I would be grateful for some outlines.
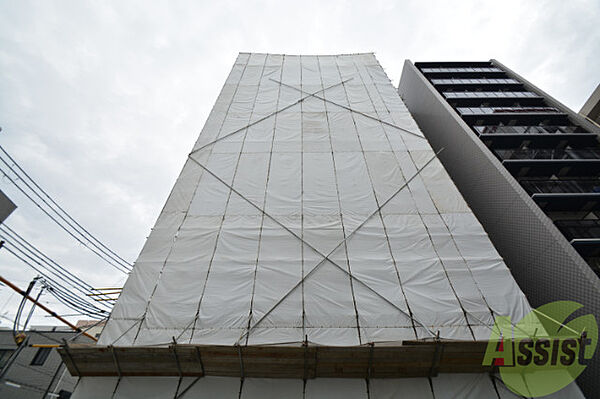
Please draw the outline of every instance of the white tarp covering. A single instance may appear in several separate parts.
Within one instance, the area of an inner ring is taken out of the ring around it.
[[[530,306],[483,230],[438,160],[373,54],[326,56],[299,56],[240,53],[190,156],[135,265],[98,343],[119,346],[170,344],[175,336],[178,343],[217,344],[270,344],[300,342],[342,346],[430,337],[438,333],[443,339],[488,340],[495,315],[508,315],[517,321],[530,311]],[[369,385],[371,397],[458,397],[512,397],[506,390],[498,393],[487,375],[451,375],[434,378],[376,381]],[[302,381],[245,380],[241,397],[367,398],[365,380],[313,380],[303,387]],[[131,378],[113,379],[84,378],[79,383],[76,397],[173,397],[178,385],[178,378]],[[241,385],[231,378],[203,378],[185,397],[237,397]],[[179,391],[191,381],[185,377]]]
[[[238,379],[227,377],[205,377],[198,380],[192,377],[185,377],[180,380],[176,377],[124,377],[119,380],[117,377],[85,377],[80,379],[73,399],[104,399],[108,398],[121,399],[158,399],[173,398],[183,393],[182,399],[236,399],[240,398],[265,399],[411,399],[515,399],[520,397],[508,390],[500,381],[485,374],[446,374],[433,378],[371,379],[368,385],[364,379],[321,379],[307,380],[306,387],[301,379],[265,379],[247,378],[242,382]],[[546,399],[583,398],[579,388],[573,383],[558,392],[544,397]]]

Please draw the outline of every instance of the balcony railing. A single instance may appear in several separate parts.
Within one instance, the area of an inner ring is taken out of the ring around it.
[[[453,67],[455,68],[449,67],[439,67],[435,68],[421,68],[422,73],[451,73],[472,72],[504,72],[500,69],[495,67]]]
[[[492,84],[520,84],[520,82],[514,79],[508,78],[451,78],[447,79],[431,79],[431,82],[435,85],[460,85],[464,84],[468,85],[477,84],[487,85]]]
[[[482,134],[531,134],[574,133],[581,129],[576,126],[472,126],[476,131]]]
[[[457,111],[462,115],[483,115],[496,114],[509,113],[513,114],[534,113],[548,113],[552,114],[561,112],[558,109],[553,107],[456,107]]]
[[[593,180],[589,179],[572,179],[568,180],[520,180],[521,184],[529,194],[543,193],[600,193],[600,179]]]
[[[600,220],[559,220],[554,222],[557,227],[565,236],[568,240],[577,239],[585,239],[600,238]]]
[[[600,148],[584,148],[582,149],[496,149],[495,151],[502,160],[511,159],[600,159]]]
[[[468,91],[457,91],[455,92],[443,92],[443,95],[447,98],[535,98],[539,96],[532,92],[522,91],[482,91],[478,92]]]

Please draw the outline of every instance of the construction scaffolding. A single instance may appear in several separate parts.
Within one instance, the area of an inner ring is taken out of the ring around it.
[[[74,397],[136,397],[319,397],[370,398],[402,390],[411,397],[430,397],[435,392],[462,392],[461,397],[515,397],[480,364],[496,315],[519,320],[532,310],[503,261],[428,144],[373,54],[322,56],[299,56],[241,53],[127,281],[96,347],[65,347],[61,351],[71,373],[82,377]],[[328,378],[346,377],[344,385]],[[388,382],[373,382],[386,377]]]

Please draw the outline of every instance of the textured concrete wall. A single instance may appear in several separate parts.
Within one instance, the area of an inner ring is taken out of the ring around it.
[[[444,149],[440,155],[440,159],[464,197],[484,227],[524,293],[534,307],[556,300],[572,300],[584,305],[584,313],[593,313],[600,321],[600,280],[554,225],[500,162],[410,61],[406,61],[398,90],[406,105],[435,150]],[[579,378],[577,382],[589,398],[600,391],[600,357],[598,349],[592,363]],[[562,105],[552,98],[552,105]],[[589,129],[589,123],[581,123]]]

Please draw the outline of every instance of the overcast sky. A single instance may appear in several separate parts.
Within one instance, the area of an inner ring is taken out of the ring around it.
[[[405,59],[416,61],[497,59],[575,110],[579,110],[600,80],[600,2],[596,1],[395,1],[287,1],[249,2],[120,1],[108,2],[60,1],[26,1],[0,1],[0,143],[26,171],[88,229],[129,261],[134,262],[239,52],[267,52],[301,54],[374,52],[396,86]],[[0,187],[19,207],[6,223],[47,254],[95,286],[123,285],[124,278],[76,243],[11,186],[7,178],[0,178]],[[0,249],[0,273],[23,288],[36,273]],[[0,314],[11,319],[18,303],[17,296],[0,286]],[[39,312],[32,324],[56,324]],[[43,300],[59,312],[68,312],[45,295]],[[0,319],[0,327],[11,324],[7,319]]]

